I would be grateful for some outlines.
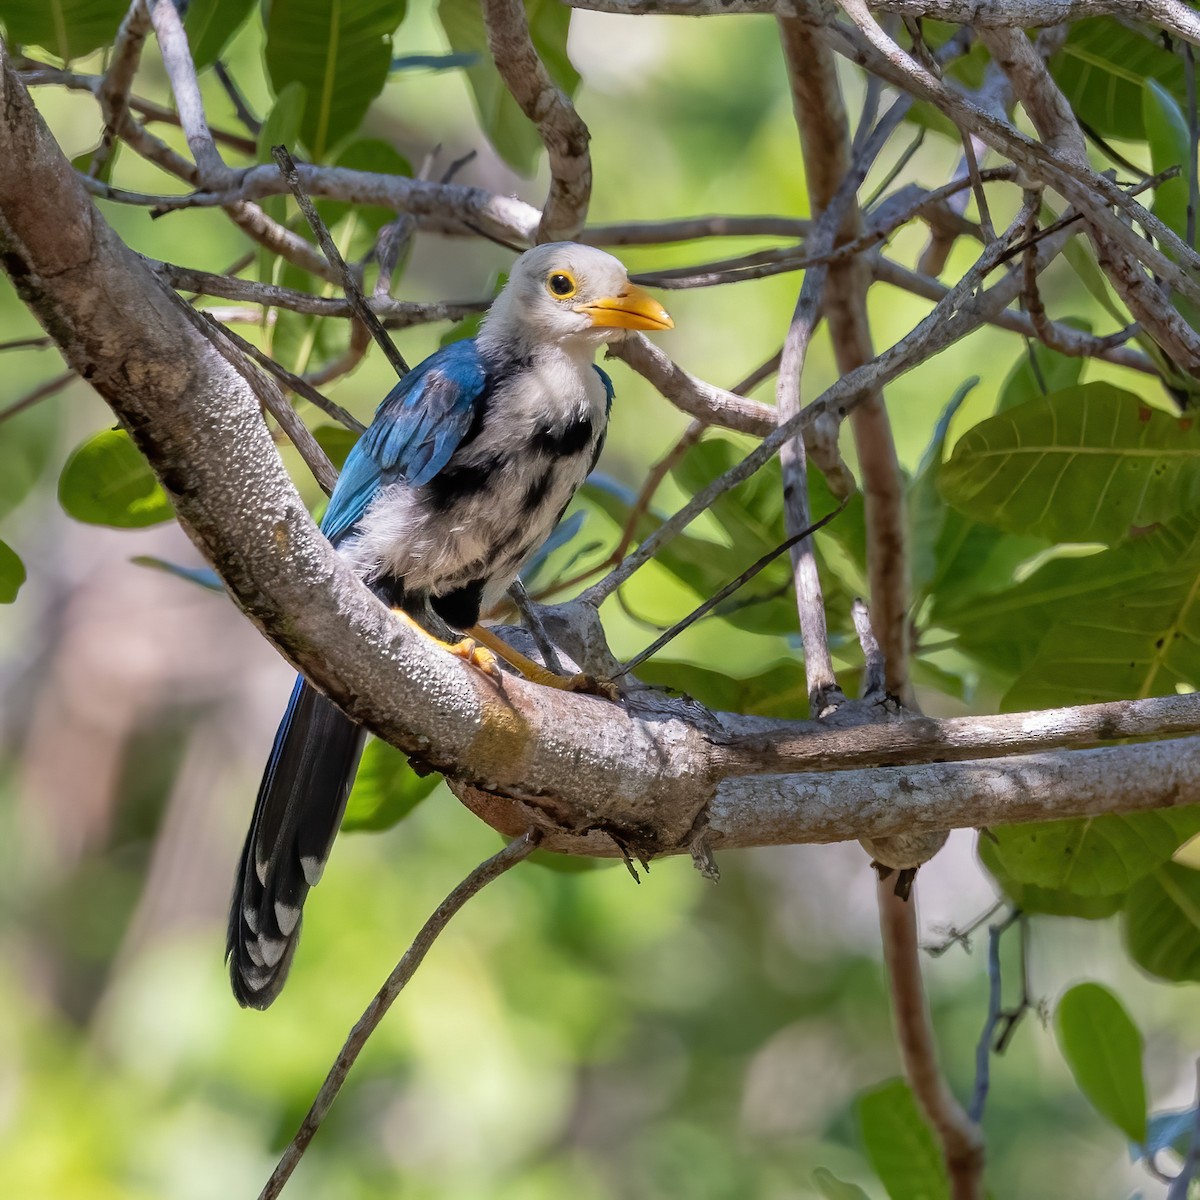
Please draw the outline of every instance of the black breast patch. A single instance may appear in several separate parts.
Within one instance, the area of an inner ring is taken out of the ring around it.
[[[535,449],[551,457],[565,457],[578,454],[590,445],[593,434],[593,424],[590,414],[583,413],[564,426],[543,425],[536,429],[533,435],[533,445]]]
[[[432,507],[440,512],[444,512],[461,500],[477,494],[485,489],[501,469],[502,463],[497,455],[473,465],[449,466],[431,479],[427,485],[427,497]]]

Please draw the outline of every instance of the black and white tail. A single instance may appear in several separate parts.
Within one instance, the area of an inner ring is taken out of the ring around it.
[[[365,739],[365,731],[300,676],[278,730],[260,788],[235,883],[227,936],[227,954],[234,994],[241,1005],[265,1010],[281,991],[299,938],[302,908],[309,889],[317,884],[339,827]]]

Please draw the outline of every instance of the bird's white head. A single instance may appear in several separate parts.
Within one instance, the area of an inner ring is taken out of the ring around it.
[[[562,343],[590,349],[626,330],[661,330],[673,328],[673,321],[659,302],[630,282],[623,263],[601,250],[574,242],[542,244],[522,254],[515,262],[507,282],[491,308],[480,333],[481,340],[501,339],[521,343]]]

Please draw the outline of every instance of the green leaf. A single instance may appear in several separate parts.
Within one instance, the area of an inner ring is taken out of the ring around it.
[[[1125,944],[1133,960],[1153,975],[1172,981],[1200,981],[1200,871],[1173,862],[1165,863],[1154,872],[1140,880],[1130,892],[1126,905],[1123,926]]]
[[[855,1184],[838,1179],[827,1168],[819,1167],[813,1172],[812,1181],[820,1194],[826,1200],[869,1200],[868,1194]]]
[[[1189,190],[1187,178],[1190,138],[1187,120],[1175,98],[1156,80],[1147,78],[1142,91],[1143,115],[1151,157],[1152,170],[1156,174],[1174,166],[1180,167],[1180,174],[1156,186],[1153,208],[1154,213],[1182,237],[1186,237]]]
[[[892,1200],[948,1200],[950,1193],[942,1156],[908,1086],[903,1080],[895,1079],[861,1095],[856,1102],[856,1111],[862,1139],[869,1159]]]
[[[1146,79],[1156,79],[1169,93],[1181,101],[1185,98],[1184,66],[1181,57],[1171,52],[1147,29],[1145,33],[1111,16],[1075,22],[1061,50],[1050,59],[1050,71],[1078,116],[1102,137],[1139,140],[1146,136],[1142,105],[1142,86]]]
[[[536,129],[513,99],[495,67],[489,51],[479,0],[438,0],[436,13],[454,53],[475,55],[466,75],[482,129],[495,149],[508,164],[523,174],[531,174],[543,146]],[[566,50],[571,10],[557,0],[527,0],[526,11],[533,43],[553,80],[570,96],[574,96],[581,77],[571,63]]]
[[[1071,388],[1079,384],[1086,360],[1082,357],[1071,357],[1057,352],[1039,342],[1028,342],[1026,351],[1021,354],[1001,387],[997,403],[997,414],[1043,396]],[[1092,328],[1090,322],[1069,317],[1063,322],[1073,328],[1090,333]]]
[[[323,160],[330,147],[355,130],[386,82],[391,60],[391,35],[405,15],[406,0],[272,0],[267,22],[266,65],[276,93],[293,81],[303,85],[308,95],[301,127],[303,139],[315,161]]]
[[[980,836],[977,846],[978,855],[983,865],[1012,904],[1026,913],[1073,917],[1092,920],[1108,918],[1121,909],[1126,893],[1120,892],[1099,896],[1083,896],[1066,889],[1040,887],[1034,884],[1018,882],[1005,869],[993,841],[987,834]]]
[[[129,7],[128,0],[0,0],[0,21],[4,24],[9,42],[24,44],[37,44],[65,61],[77,58],[113,41],[121,21]]]
[[[24,500],[48,466],[58,438],[61,409],[51,401],[44,400],[5,420],[0,438],[0,517],[5,516]]]
[[[1054,558],[1020,582],[985,596],[974,596],[936,611],[938,623],[958,632],[958,647],[980,662],[1010,676],[1028,671],[1021,687],[1012,690],[1004,703],[1012,708],[1045,707],[1096,700],[1169,693],[1178,684],[1200,678],[1200,602],[1196,581],[1200,568],[1200,518],[1180,519],[1100,554]]]
[[[728,711],[761,716],[795,718],[807,712],[808,702],[807,683],[803,663],[798,657],[796,661],[777,663],[751,676],[739,677],[722,670],[713,670],[689,663],[657,659],[646,662],[636,670],[638,678],[657,687],[674,689],[688,695],[713,711]]]
[[[14,602],[21,586],[25,582],[26,576],[25,567],[19,556],[4,541],[0,540],[0,603],[8,604]]]
[[[331,461],[336,469],[340,472],[350,451],[362,435],[341,425],[323,424],[313,430],[314,437]]]
[[[404,818],[435,789],[442,777],[436,773],[420,776],[411,767],[406,756],[391,745],[378,739],[372,739],[364,750],[342,821],[342,830],[384,830],[392,827]]]
[[[1200,807],[1190,806],[1127,814],[1110,814],[1076,819],[994,827],[991,852],[999,866],[1015,882],[1087,896],[1109,896],[1126,891],[1134,882],[1170,859],[1179,846],[1200,831]]]
[[[1080,1089],[1094,1107],[1136,1144],[1144,1143],[1147,1133],[1147,1115],[1142,1059],[1142,1036],[1116,996],[1105,987],[1094,983],[1084,983],[1071,988],[1060,1000],[1055,1013],[1055,1028],[1059,1047]]]
[[[141,528],[171,520],[174,514],[171,503],[145,459],[124,430],[111,429],[97,433],[76,449],[68,460],[59,479],[58,496],[63,509],[72,517],[84,523],[122,528]]]
[[[1133,394],[1099,381],[1068,389],[1028,402],[976,425],[962,437],[940,475],[940,485],[946,500],[972,518],[1011,532],[1039,536],[1061,542],[1116,542],[1135,531],[1200,509],[1200,425],[1147,407]]]
[[[200,70],[212,64],[248,18],[254,6],[254,0],[191,0],[185,18],[185,28],[195,67]]]

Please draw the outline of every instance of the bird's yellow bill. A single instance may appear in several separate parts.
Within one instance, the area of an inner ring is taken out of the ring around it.
[[[674,322],[661,304],[647,293],[630,283],[619,295],[607,297],[577,307],[576,310],[589,316],[594,326],[633,329],[658,330],[673,329]]]

